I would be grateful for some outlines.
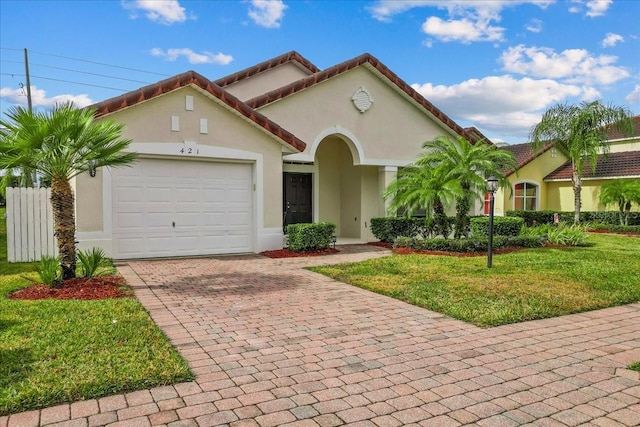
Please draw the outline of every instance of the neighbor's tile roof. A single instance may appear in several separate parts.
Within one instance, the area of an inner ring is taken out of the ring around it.
[[[611,129],[605,129],[606,139],[609,140],[614,140],[627,138],[640,137],[640,114],[632,118],[633,122],[633,131],[631,135],[627,135],[617,130]]]
[[[492,142],[486,138],[479,138],[479,132],[469,131],[461,127],[421,95],[372,55],[366,53],[357,57],[321,71],[313,74],[307,77],[247,101],[248,105],[253,108],[259,108],[263,106],[286,97],[290,95],[313,86],[328,79],[366,64],[373,68],[388,79],[407,95],[426,110],[451,129],[456,133],[473,143],[483,139],[490,143]]]
[[[305,58],[295,51],[292,51],[276,57],[253,66],[214,81],[218,85],[222,87],[232,84],[250,77],[257,74],[286,63],[293,62],[298,64],[307,70],[311,74],[315,73],[321,70]]]
[[[586,164],[583,170],[583,179],[588,178],[632,177],[640,177],[640,151],[629,151],[625,152],[610,153],[607,155],[599,155],[598,158],[595,173],[590,165]],[[544,178],[545,181],[556,180],[570,180],[572,176],[572,170],[571,161],[567,162],[552,172]]]
[[[508,151],[513,154],[516,160],[517,164],[517,169],[520,169],[529,163],[541,154],[547,151],[553,147],[554,143],[549,143],[545,145],[541,151],[536,152],[531,150],[531,143],[521,143],[523,144],[508,145],[499,148],[502,150]],[[513,174],[516,170],[510,170],[506,172],[506,176]]]
[[[95,104],[91,107],[96,109],[96,117],[107,115],[148,100],[188,85],[195,85],[221,101],[240,114],[264,129],[300,152],[304,151],[306,144],[301,140],[262,114],[256,111],[217,85],[194,71],[189,71],[164,80],[104,101]]]

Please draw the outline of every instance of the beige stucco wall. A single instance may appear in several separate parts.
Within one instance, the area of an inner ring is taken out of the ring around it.
[[[513,187],[517,183],[526,182],[535,184],[539,186],[538,205],[538,210],[553,209],[549,204],[555,202],[554,195],[551,195],[547,185],[543,180],[543,178],[566,162],[566,158],[560,153],[553,150],[548,150],[523,167],[517,172],[508,177],[510,183]],[[505,190],[500,190],[496,193],[495,204],[495,211],[496,215],[503,215],[508,211],[514,209],[514,199],[511,195],[511,191],[507,189]]]
[[[347,147],[338,138],[329,138],[320,145],[316,155],[318,171],[319,193],[319,216],[318,221],[324,221],[336,224],[336,235],[342,236],[341,221],[341,187],[343,163],[339,159],[346,157],[350,158],[351,155]]]
[[[554,181],[547,183],[549,198],[549,205],[548,209],[564,211],[574,211],[574,195],[571,181]],[[611,180],[583,180],[581,194],[581,211],[609,211],[618,209],[616,205],[611,205],[605,206],[599,203],[599,194],[601,186]],[[637,204],[634,204],[631,210],[636,211],[640,210]]]
[[[631,139],[627,140],[615,141],[610,142],[609,148],[609,152],[614,153],[618,152],[635,151],[640,151],[640,139]]]
[[[192,87],[186,87],[107,116],[126,126],[123,136],[132,140],[136,143],[179,143],[190,141],[201,145],[230,148],[261,154],[264,165],[262,179],[264,183],[264,209],[263,213],[264,227],[280,227],[282,219],[282,144],[273,138],[219,104],[218,100],[213,100]],[[91,179],[86,173],[77,178],[77,224],[79,232],[99,231],[103,230],[103,218],[102,171],[98,170],[97,176]],[[171,131],[171,116],[179,116],[180,131]],[[193,111],[185,111],[186,95],[193,96],[194,106]],[[208,119],[208,134],[200,134],[200,119]]]
[[[260,73],[227,86],[224,89],[240,99],[245,101],[281,87],[308,76],[309,73],[292,63],[287,63],[267,70]]]
[[[397,164],[404,165],[414,160],[422,150],[422,144],[439,136],[451,133],[450,129],[443,127],[437,122],[428,117],[422,108],[418,108],[365,67],[361,66],[263,107],[260,111],[308,143],[305,153],[312,149],[314,140],[324,131],[331,127],[339,126],[353,134],[362,145],[368,164]],[[369,92],[373,99],[373,104],[369,110],[363,113],[356,109],[350,97],[362,86]]]
[[[378,166],[359,166],[361,174],[361,223],[360,236],[361,240],[369,242],[376,240],[371,231],[371,218],[385,216],[385,210],[382,195],[382,191],[380,191],[379,179],[380,179]]]

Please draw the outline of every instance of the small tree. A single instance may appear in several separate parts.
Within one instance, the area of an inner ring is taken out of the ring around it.
[[[52,110],[44,113],[28,111],[21,107],[12,107],[7,114],[8,120],[0,122],[0,168],[5,170],[18,169],[25,171],[37,171],[51,182],[51,199],[54,221],[54,233],[57,238],[59,254],[63,280],[75,277],[76,260],[74,197],[70,182],[72,178],[93,168],[105,166],[121,166],[131,164],[135,159],[135,154],[123,152],[132,141],[120,137],[125,126],[109,120],[95,120],[93,109],[77,109],[70,103],[55,106]]]
[[[633,203],[640,204],[640,181],[636,179],[616,179],[602,185],[599,194],[599,200],[602,205],[617,205],[619,211],[620,225],[628,225],[628,219]]]
[[[590,164],[595,172],[598,156],[602,153],[607,154],[609,150],[609,145],[607,141],[607,132],[612,130],[631,135],[633,128],[630,111],[626,108],[603,104],[599,101],[577,105],[561,104],[554,106],[545,112],[540,122],[531,129],[531,143],[533,151],[540,151],[550,142],[555,141],[555,147],[570,159],[572,166],[572,182],[574,194],[574,223],[578,224],[580,220],[582,178],[585,164]]]

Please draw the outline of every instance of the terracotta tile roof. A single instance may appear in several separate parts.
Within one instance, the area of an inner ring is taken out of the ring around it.
[[[608,140],[612,140],[628,138],[640,137],[640,114],[632,118],[634,126],[633,131],[631,135],[627,135],[617,130],[611,129],[605,129],[605,133]]]
[[[214,81],[214,83],[222,87],[232,84],[262,72],[283,64],[290,62],[295,62],[307,70],[312,74],[321,70],[294,50],[266,61]]]
[[[473,127],[469,127],[465,128],[465,131],[477,138],[476,141],[483,140],[490,144],[493,144],[480,130],[475,127],[471,126]]]
[[[96,108],[96,117],[106,115],[140,103],[188,85],[195,85],[223,102],[242,115],[300,152],[304,151],[306,144],[301,140],[266,117],[235,97],[201,75],[193,71],[189,71],[164,80],[104,101],[94,104],[90,108]]]
[[[596,178],[625,177],[640,177],[640,151],[629,151],[625,152],[610,153],[607,155],[599,155],[595,172],[589,165],[585,165],[583,172],[583,179]],[[571,161],[567,162],[551,173],[544,178],[545,181],[556,180],[570,180],[572,176],[572,170]]]
[[[538,152],[531,151],[531,143],[520,143],[522,144],[508,145],[499,148],[502,150],[510,151],[516,159],[517,163],[517,168],[519,169],[526,165],[540,155],[548,150],[553,147],[554,143],[550,143],[546,144],[542,150]],[[516,170],[510,170],[506,172],[506,176],[513,174]]]
[[[333,77],[366,64],[373,68],[388,79],[394,84],[403,92],[456,133],[473,143],[479,140],[478,135],[474,132],[465,130],[432,104],[372,55],[366,53],[357,57],[321,71],[313,74],[307,77],[275,90],[247,101],[248,105],[253,108],[258,108],[320,83]],[[487,142],[492,142],[487,139]]]

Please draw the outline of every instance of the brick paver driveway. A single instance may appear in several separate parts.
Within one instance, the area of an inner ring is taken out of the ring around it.
[[[640,359],[640,304],[488,329],[480,328],[344,284],[302,269],[306,266],[384,256],[389,252],[374,247],[345,247],[341,256],[275,260],[252,256],[133,262],[119,268],[135,287],[137,296],[190,364],[197,377],[196,381],[60,406],[0,419],[0,426],[57,423],[69,426],[101,425],[238,426],[335,426],[339,425],[378,426],[420,425],[425,426],[479,425],[484,426],[595,426],[640,425],[640,375],[623,367]]]

